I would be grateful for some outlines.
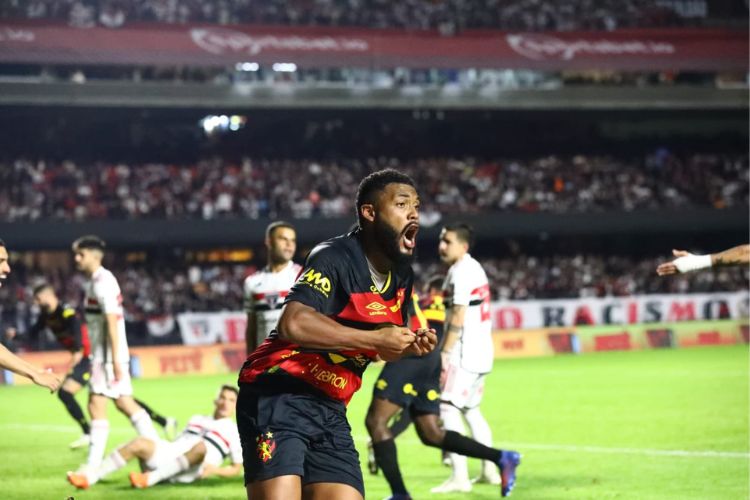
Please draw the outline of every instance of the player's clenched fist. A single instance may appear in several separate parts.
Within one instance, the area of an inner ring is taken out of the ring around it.
[[[378,330],[380,344],[377,349],[379,356],[386,361],[393,361],[397,360],[403,355],[404,351],[412,345],[416,339],[416,334],[407,328],[398,326],[388,326]]]
[[[413,343],[406,349],[404,354],[422,356],[428,354],[434,350],[438,341],[435,329],[421,328],[416,331],[416,337]]]

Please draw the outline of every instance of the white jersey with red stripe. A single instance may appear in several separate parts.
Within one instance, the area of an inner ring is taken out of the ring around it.
[[[465,370],[475,373],[489,373],[492,369],[494,358],[494,347],[492,339],[490,307],[490,291],[487,276],[479,262],[467,253],[449,268],[443,287],[447,308],[457,305],[466,306],[463,327],[459,338],[452,351],[451,362]]]
[[[99,267],[85,284],[84,312],[91,346],[91,358],[94,362],[105,363],[110,363],[114,362],[125,363],[129,362],[129,353],[125,325],[121,291],[116,278],[111,272],[103,267]],[[106,314],[114,314],[118,317],[117,322],[117,344],[116,359],[112,360],[112,352],[107,327]]]
[[[175,442],[181,449],[189,449],[200,440],[204,440],[206,447],[206,454],[202,464],[220,466],[228,456],[233,464],[238,464],[243,462],[241,445],[237,425],[233,419],[227,418],[215,419],[211,416],[199,415],[194,415],[189,421],[183,432],[178,436]]]
[[[284,301],[302,269],[303,268],[290,260],[283,269],[277,272],[272,272],[268,266],[246,278],[244,284],[244,302],[246,314],[255,313],[257,330],[257,339],[258,345],[263,342],[271,331],[276,327]]]

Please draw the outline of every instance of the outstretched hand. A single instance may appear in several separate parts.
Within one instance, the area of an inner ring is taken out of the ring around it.
[[[56,391],[60,386],[62,381],[59,376],[55,374],[50,371],[39,371],[31,374],[31,380],[36,384],[40,386],[48,388],[52,393]]]
[[[670,275],[683,272],[681,269],[681,264],[687,259],[695,255],[683,250],[673,250],[673,255],[677,258],[669,262],[659,264],[656,270],[659,276]]]

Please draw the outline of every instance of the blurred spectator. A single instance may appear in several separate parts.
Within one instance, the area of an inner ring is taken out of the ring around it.
[[[735,17],[746,24],[747,6],[742,0],[733,0],[709,9],[708,0],[505,0],[408,0],[400,2],[387,2],[372,0],[219,0],[215,1],[193,0],[33,0],[26,2],[16,0],[3,2],[0,11],[3,17],[62,20],[79,27],[87,27],[95,23],[114,28],[130,22],[186,23],[191,22],[225,24],[251,23],[262,24],[340,26],[359,26],[377,28],[401,28],[413,30],[435,29],[447,37],[461,30],[483,28],[532,31],[611,30],[620,28],[693,25]]]
[[[389,158],[343,159],[337,161],[244,159],[236,164],[216,158],[202,160],[193,165],[148,164],[138,165],[17,160],[0,166],[0,210],[6,221],[117,219],[201,219],[279,217],[337,217],[350,215],[358,180],[375,170],[393,166],[414,177],[421,189],[427,221],[438,222],[441,214],[505,211],[566,213],[617,210],[651,210],[696,207],[728,208],[748,206],[748,157],[713,154],[694,154],[683,158],[662,149],[643,158],[633,159],[580,155],[569,158],[553,156],[527,160],[518,159],[428,158],[405,161]]]

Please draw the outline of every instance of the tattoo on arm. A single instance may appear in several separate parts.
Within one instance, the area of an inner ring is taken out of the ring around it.
[[[750,263],[750,245],[741,245],[712,255],[712,259],[713,265],[722,266],[744,264]]]

